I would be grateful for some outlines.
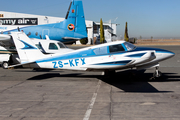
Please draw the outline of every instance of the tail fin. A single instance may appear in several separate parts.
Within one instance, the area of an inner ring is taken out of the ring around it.
[[[41,52],[30,39],[25,33],[21,32],[13,32],[11,35],[13,39],[14,43],[16,47],[16,49],[20,58],[21,62],[21,64],[28,62],[30,62],[36,60],[38,58],[40,58],[46,56],[42,53]]]
[[[72,2],[71,2],[67,13],[65,19],[61,24],[62,24],[62,28],[69,31],[75,32],[81,34],[85,36],[87,36],[87,33],[86,26],[84,13],[82,1],[80,0],[72,0]]]

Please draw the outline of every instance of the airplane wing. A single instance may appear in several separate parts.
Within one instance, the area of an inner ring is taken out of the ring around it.
[[[63,37],[63,39],[68,40],[78,40],[82,38],[78,38],[68,37]]]
[[[0,46],[6,47],[13,46],[14,46],[14,45],[11,35],[4,34],[0,34]]]
[[[4,34],[0,34],[0,41],[11,41],[12,39],[10,35]]]

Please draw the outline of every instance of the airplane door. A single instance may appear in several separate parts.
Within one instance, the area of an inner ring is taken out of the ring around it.
[[[42,39],[46,39],[45,35],[48,35],[49,37],[49,29],[43,29],[42,34]]]

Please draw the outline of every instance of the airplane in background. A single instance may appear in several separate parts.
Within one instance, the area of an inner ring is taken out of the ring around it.
[[[80,49],[65,53],[61,53],[46,55],[43,54],[26,35],[22,32],[15,32],[17,33],[12,33],[11,35],[15,44],[18,54],[20,58],[21,64],[20,64],[9,66],[9,68],[21,65],[23,65],[23,67],[33,68],[37,68],[60,69],[74,70],[93,71],[102,71],[106,74],[113,73],[117,70],[125,69],[130,68],[130,69],[135,68],[138,70],[143,69],[152,68],[156,68],[154,75],[154,77],[160,77],[162,73],[158,70],[159,66],[159,62],[160,62],[169,58],[173,57],[175,54],[172,52],[166,50],[155,48],[137,47],[130,43],[123,41],[112,42]]]
[[[23,27],[15,29],[7,30],[1,32],[1,34],[10,34],[11,32],[15,32],[22,31],[30,38],[35,38],[40,39],[45,38],[46,35],[48,35],[51,40],[55,40],[60,41],[64,43],[71,43],[81,39],[87,38],[87,31],[86,26],[84,13],[83,9],[83,5],[81,0],[72,0],[72,2],[71,2],[67,13],[64,21],[60,22],[61,23],[48,24],[33,26]],[[0,39],[3,39],[3,37],[0,36]]]
[[[4,40],[0,40],[0,60],[1,66],[5,69],[7,69],[9,65],[18,64],[20,63],[20,60],[13,41],[10,35],[9,36],[5,35],[4,38]],[[46,34],[46,39],[40,39],[32,38],[30,39],[38,48],[43,54],[47,54],[62,53],[66,53],[74,50],[67,48],[67,46],[65,46],[62,42],[58,41],[50,40],[48,36]],[[4,35],[0,36],[3,37],[3,36]]]

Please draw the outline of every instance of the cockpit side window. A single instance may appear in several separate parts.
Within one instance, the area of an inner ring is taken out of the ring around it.
[[[59,42],[58,43],[59,47],[62,48],[67,48],[65,45]]]
[[[109,46],[109,51],[110,53],[115,52],[125,51],[122,45],[120,44],[116,44],[118,45],[113,45]]]
[[[58,50],[58,47],[54,44],[56,43],[50,43],[49,46],[49,50]]]
[[[107,46],[103,47],[97,48],[93,50],[96,55],[108,54],[107,53]]]

